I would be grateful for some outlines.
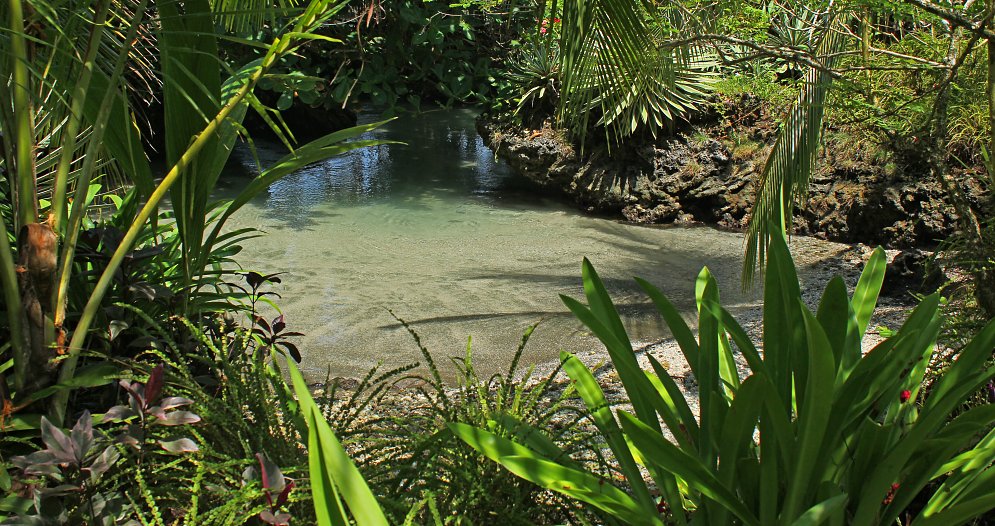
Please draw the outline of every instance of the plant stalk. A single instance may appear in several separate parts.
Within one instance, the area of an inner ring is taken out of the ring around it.
[[[262,62],[259,68],[206,126],[163,179],[133,221],[100,277],[84,308],[67,349],[67,355],[60,372],[60,382],[70,379],[73,375],[89,329],[119,267],[136,240],[146,222],[157,208],[158,204],[184,171],[194,160],[211,137],[249,93],[263,75],[275,61],[279,53],[289,48],[289,42],[282,41],[278,38]],[[63,423],[68,396],[68,391],[61,391],[55,395],[52,408],[53,422]]]
[[[68,183],[68,177],[74,157],[75,148],[83,117],[83,108],[95,64],[95,59],[102,39],[104,26],[107,16],[110,2],[106,0],[99,0],[94,16],[92,28],[80,76],[73,91],[69,118],[65,132],[65,140],[62,146],[62,152],[52,185],[53,196],[51,207],[53,218],[52,228],[58,234],[64,235],[60,230],[63,221],[67,212],[66,207],[66,199]],[[99,143],[99,137],[94,137],[90,139]],[[131,47],[126,42],[125,47]]]
[[[15,234],[24,225],[38,222],[36,183],[34,157],[34,127],[30,88],[30,79],[27,64],[29,59],[24,33],[24,14],[21,0],[9,0],[11,60],[13,72],[12,98],[17,137],[16,156],[16,166],[12,172],[16,181]]]
[[[97,119],[93,124],[90,139],[76,183],[76,191],[65,231],[65,239],[60,260],[58,282],[54,292],[53,303],[55,311],[53,320],[56,331],[61,331],[66,314],[66,299],[73,266],[73,261],[81,223],[87,207],[86,198],[98,156],[98,152],[110,115],[110,106],[117,94],[113,86],[122,76],[141,20],[144,15],[149,0],[142,0],[135,13],[135,20],[130,27],[116,61],[114,70],[110,78],[108,89],[102,100]],[[84,63],[84,73],[88,84],[93,66],[91,54],[95,57],[99,42],[95,42],[91,38],[92,49],[88,49],[89,69]],[[82,103],[85,99],[85,93],[74,93],[73,109],[79,101],[79,118],[82,119]],[[75,143],[75,133],[67,139]],[[65,195],[62,204],[57,210],[63,211]],[[71,160],[65,164],[67,171]],[[54,199],[53,207],[57,206]]]
[[[3,288],[3,294],[7,312],[8,323],[14,360],[14,389],[20,392],[25,381],[30,350],[30,346],[25,338],[23,323],[22,303],[16,273],[16,266],[7,234],[7,227],[0,213],[0,284]]]

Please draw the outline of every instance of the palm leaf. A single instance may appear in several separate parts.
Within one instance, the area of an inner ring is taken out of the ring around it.
[[[814,167],[820,143],[825,106],[833,79],[832,74],[826,69],[812,68],[807,72],[804,85],[796,102],[787,116],[757,184],[756,201],[748,224],[743,272],[744,287],[752,286],[757,271],[763,272],[767,248],[773,235],[788,236],[795,199],[801,200],[806,195],[810,176]],[[833,20],[830,16],[818,47],[818,55],[827,57],[823,63],[829,69],[836,63],[845,42],[840,33],[831,28]]]
[[[582,0],[564,5],[564,21],[560,45],[563,95],[560,99],[559,119],[583,144],[591,124],[603,125],[610,144],[617,143],[644,127],[654,134],[694,108],[704,99],[714,75],[710,70],[714,64],[710,53],[698,46],[673,47],[666,45],[685,24],[672,15],[660,16],[654,3],[639,0]]]

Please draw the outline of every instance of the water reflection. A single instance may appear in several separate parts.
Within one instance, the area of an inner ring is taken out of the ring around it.
[[[264,272],[287,271],[283,283],[274,288],[290,326],[308,335],[300,342],[309,374],[317,378],[330,366],[335,374],[360,375],[379,360],[395,366],[420,359],[418,349],[387,309],[412,323],[427,347],[442,356],[463,354],[468,336],[473,335],[475,362],[484,373],[504,369],[526,326],[545,319],[533,337],[524,359],[535,362],[555,359],[560,350],[578,351],[598,345],[561,303],[559,294],[581,297],[580,261],[589,256],[616,298],[634,339],[646,341],[665,336],[665,330],[631,277],[642,276],[661,287],[681,309],[692,311],[694,278],[706,261],[719,278],[727,305],[735,306],[755,299],[739,291],[738,272],[741,237],[708,229],[665,229],[640,227],[584,216],[564,206],[542,200],[541,193],[501,164],[476,134],[471,110],[458,110],[405,116],[361,138],[405,142],[361,149],[306,168],[272,185],[268,192],[236,214],[231,227],[255,226],[270,234],[250,242],[238,259],[245,267]],[[274,147],[259,147],[258,154],[264,165],[282,156]],[[252,172],[253,154],[243,147],[237,152],[244,171]],[[225,181],[232,189],[242,185],[250,173],[227,175]],[[361,119],[372,122],[377,116],[367,113]]]

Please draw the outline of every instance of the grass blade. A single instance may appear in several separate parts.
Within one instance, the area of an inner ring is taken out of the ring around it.
[[[315,508],[320,514],[319,505],[324,504],[321,510],[341,510],[341,505],[336,506],[334,501],[341,495],[358,524],[375,526],[388,524],[379,503],[369,488],[359,471],[349,458],[316,404],[301,373],[292,360],[287,360],[287,367],[302,411],[308,420],[309,428],[309,454],[312,480],[328,481],[330,485],[321,487],[324,491],[321,495],[315,488]],[[329,524],[336,524],[334,511],[328,511]],[[319,464],[314,463],[314,456],[321,460]],[[332,495],[328,495],[330,488]]]

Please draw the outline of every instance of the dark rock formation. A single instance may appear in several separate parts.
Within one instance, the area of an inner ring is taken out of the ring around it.
[[[698,125],[675,137],[629,147],[609,157],[605,151],[596,149],[583,157],[555,130],[548,128],[536,131],[480,120],[477,129],[486,142],[517,171],[552,192],[560,193],[588,212],[620,216],[633,222],[658,223],[702,222],[732,229],[744,229],[755,198],[755,187],[774,136],[773,128],[754,119],[748,130],[734,132],[715,123]],[[860,242],[895,247],[933,246],[956,231],[956,215],[938,184],[923,177],[896,178],[894,166],[890,171],[867,162],[839,160],[828,155],[812,178],[807,200],[795,213],[795,232],[845,242]],[[746,143],[733,142],[729,137],[748,138]]]
[[[881,292],[883,295],[898,296],[911,292],[928,291],[934,291],[949,279],[943,273],[939,267],[931,264],[932,254],[920,249],[912,248],[900,251],[888,264]]]

